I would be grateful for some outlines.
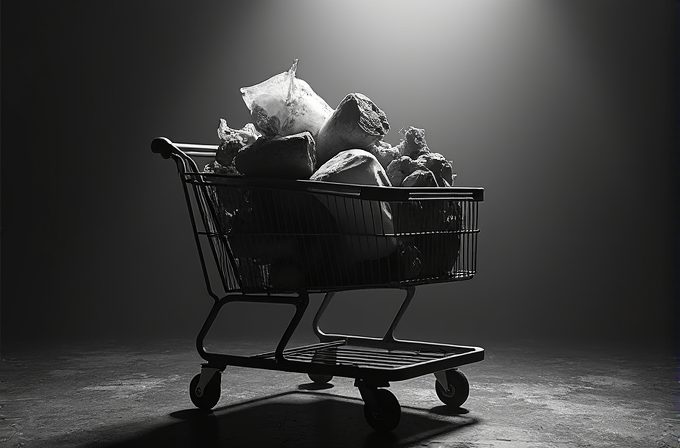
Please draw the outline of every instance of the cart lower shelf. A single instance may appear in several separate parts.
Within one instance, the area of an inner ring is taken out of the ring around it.
[[[283,350],[283,362],[277,361],[275,352],[261,354],[252,357],[276,363],[277,369],[329,375],[385,382],[406,380],[423,375],[454,368],[483,360],[485,351],[479,347],[423,343],[397,340],[387,343],[381,339],[363,338],[350,338]],[[389,349],[384,346],[391,345]]]

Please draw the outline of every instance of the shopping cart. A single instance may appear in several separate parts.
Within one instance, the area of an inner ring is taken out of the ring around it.
[[[228,365],[305,373],[316,383],[327,383],[335,376],[353,378],[364,403],[364,414],[369,425],[376,430],[392,430],[398,425],[401,413],[400,403],[388,389],[389,383],[434,373],[436,394],[444,404],[458,408],[469,396],[469,382],[457,367],[483,360],[484,350],[478,347],[395,339],[394,332],[420,285],[467,280],[475,275],[478,225],[478,203],[483,200],[483,189],[457,187],[429,188],[379,187],[314,181],[262,179],[219,173],[199,166],[197,160],[213,161],[218,147],[213,145],[175,144],[164,137],[152,141],[152,151],[175,161],[180,175],[207,290],[214,303],[196,339],[196,349],[205,362],[190,384],[190,398],[198,408],[211,410],[219,401],[221,390],[221,374]],[[247,356],[209,352],[204,346],[204,341],[223,305],[236,301],[293,305],[295,312],[273,352]],[[319,326],[320,319],[337,291],[398,287],[405,292],[405,299],[383,338],[325,333]],[[307,309],[310,293],[325,293],[324,298],[313,320],[313,330],[320,343],[287,349],[290,339]]]

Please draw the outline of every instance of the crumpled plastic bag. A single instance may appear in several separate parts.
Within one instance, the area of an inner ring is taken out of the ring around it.
[[[325,121],[333,113],[333,109],[318,95],[314,92],[307,82],[295,77],[298,61],[296,58],[289,70],[274,76],[258,84],[240,89],[244,102],[250,111],[253,122],[257,130],[267,137],[292,135],[307,131],[315,138]]]

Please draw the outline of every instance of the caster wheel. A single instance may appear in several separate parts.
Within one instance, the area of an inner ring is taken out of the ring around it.
[[[324,384],[328,383],[333,379],[333,375],[325,374],[309,373],[307,377],[316,384]],[[313,354],[312,363],[315,364],[329,364],[330,360],[324,358],[318,353]],[[332,359],[334,365],[335,357],[333,352]]]
[[[364,406],[364,415],[367,422],[375,431],[390,431],[396,428],[399,423],[401,415],[401,407],[396,397],[389,391],[385,389],[375,389],[375,400],[380,409],[375,409],[366,404]]]
[[[333,375],[317,374],[309,373],[308,375],[309,379],[315,383],[316,384],[326,384],[330,382],[333,378]]]
[[[191,402],[198,408],[204,410],[210,410],[216,405],[220,398],[221,390],[221,372],[216,372],[205,387],[205,389],[200,396],[197,390],[201,375],[199,373],[191,379],[189,391]]]
[[[448,406],[458,408],[466,401],[469,396],[469,384],[467,379],[464,374],[454,368],[453,370],[446,371],[446,377],[448,384],[448,390],[445,390],[442,386],[439,381],[435,381],[435,390],[440,400]]]

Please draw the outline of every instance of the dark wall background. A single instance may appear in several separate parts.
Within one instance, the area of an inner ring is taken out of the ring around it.
[[[385,139],[396,145],[400,128],[411,125],[426,129],[429,147],[455,161],[458,185],[485,186],[487,197],[481,208],[478,275],[470,282],[422,287],[401,332],[408,337],[474,343],[491,338],[516,339],[528,338],[665,343],[676,339],[678,269],[677,208],[677,2],[648,0],[388,1],[96,1],[1,0],[2,118],[2,343],[76,338],[173,337],[195,335],[209,307],[174,165],[150,153],[149,142],[160,134],[180,142],[215,143],[219,117],[238,128],[249,120],[238,90],[287,69],[299,57],[298,74],[334,107],[348,92],[363,92],[388,113],[393,130]],[[363,328],[386,313],[396,292],[349,294],[342,305],[359,307],[360,312],[340,307],[330,326]],[[247,308],[229,331],[247,335],[271,332],[281,309]]]

